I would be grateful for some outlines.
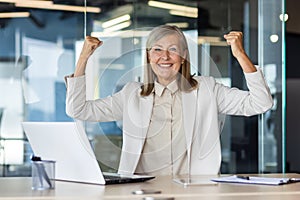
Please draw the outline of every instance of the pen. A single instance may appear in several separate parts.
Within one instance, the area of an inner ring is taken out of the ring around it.
[[[250,177],[248,176],[236,175],[236,177],[242,179],[246,180],[250,180]]]
[[[52,188],[52,184],[48,175],[45,169],[45,167],[43,163],[36,163],[38,164],[40,176],[41,176],[45,179],[48,184],[50,188]]]
[[[43,188],[43,178],[45,179],[51,189],[52,185],[52,184],[49,177],[48,176],[46,171],[45,168],[44,163],[43,165],[42,160],[41,158],[36,156],[32,156],[31,160],[34,161],[34,164],[38,171],[38,175],[40,182],[40,183]]]

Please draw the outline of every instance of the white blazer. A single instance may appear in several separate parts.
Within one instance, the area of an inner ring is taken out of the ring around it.
[[[199,84],[198,88],[188,93],[182,92],[183,123],[187,149],[189,171],[191,175],[208,174],[217,174],[220,168],[221,160],[220,134],[223,121],[220,118],[220,114],[239,115],[248,116],[264,113],[272,107],[273,103],[271,95],[260,68],[258,71],[253,73],[244,73],[249,91],[243,91],[236,88],[230,88],[216,82],[214,78],[201,76],[195,77]],[[140,96],[140,90],[141,83],[135,82],[127,83],[122,90],[108,97],[91,101],[86,101],[86,95],[85,76],[73,78],[67,78],[67,87],[66,112],[70,117],[82,120],[95,121],[112,121],[123,120],[123,144],[119,167],[119,174],[133,174],[137,166],[144,144],[151,116],[153,104],[153,94],[145,97]]]

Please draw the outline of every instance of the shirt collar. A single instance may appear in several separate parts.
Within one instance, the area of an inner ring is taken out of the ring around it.
[[[161,96],[165,88],[169,89],[173,95],[178,89],[178,87],[177,80],[172,81],[169,85],[166,86],[166,87],[162,85],[156,81],[155,80],[154,86],[154,90],[156,95]]]

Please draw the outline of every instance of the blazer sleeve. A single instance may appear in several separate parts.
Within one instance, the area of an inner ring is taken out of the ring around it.
[[[252,116],[253,115],[261,114],[267,111],[272,108],[273,104],[272,96],[271,95],[270,90],[264,78],[262,71],[257,67],[257,71],[252,73],[244,73],[247,85],[249,91],[245,91],[234,88],[230,88],[218,83],[215,84],[214,88],[214,92],[216,96],[218,108],[219,113],[222,113],[232,115]]]
[[[66,77],[66,84],[67,88],[66,99],[66,112],[68,116],[78,119],[82,120],[102,122],[109,121],[114,121],[121,120],[122,118],[123,103],[122,98],[122,92],[115,93],[115,94],[102,99],[92,100],[86,100],[86,87],[85,76],[78,77]]]

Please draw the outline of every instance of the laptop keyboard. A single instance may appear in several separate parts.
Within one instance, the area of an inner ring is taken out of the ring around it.
[[[127,179],[126,177],[117,176],[113,175],[104,175],[104,179],[107,180],[114,180]]]
[[[154,178],[153,176],[145,177],[141,177],[137,178],[127,177],[115,175],[104,174],[104,177],[106,184],[110,184],[125,183],[133,183],[146,181]]]

